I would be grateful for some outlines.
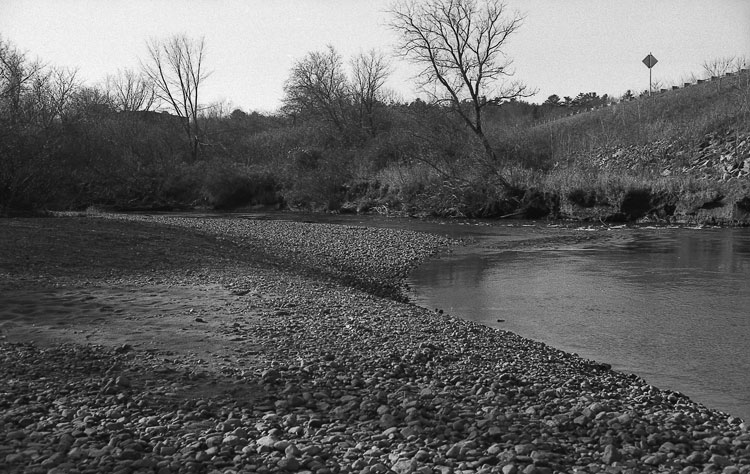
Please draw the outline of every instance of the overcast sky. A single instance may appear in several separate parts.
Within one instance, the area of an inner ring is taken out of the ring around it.
[[[345,58],[365,49],[377,48],[392,53],[395,35],[386,27],[389,1],[365,0],[0,0],[0,35],[33,56],[55,65],[78,68],[80,78],[93,85],[121,68],[138,68],[139,59],[146,57],[146,40],[183,32],[193,37],[205,36],[207,47],[206,65],[213,73],[204,85],[204,102],[226,101],[245,110],[273,111],[280,105],[284,82],[294,61],[331,43]],[[648,88],[648,69],[641,61],[650,51],[659,61],[652,74],[665,85],[682,82],[692,74],[701,75],[703,61],[729,56],[750,56],[750,0],[507,0],[508,7],[525,15],[525,23],[508,44],[507,54],[514,59],[516,78],[539,90],[531,102],[543,102],[549,95],[574,96],[581,91],[621,96],[628,89],[639,91]],[[411,79],[415,72],[409,64],[396,61],[388,85],[409,101],[418,95]]]

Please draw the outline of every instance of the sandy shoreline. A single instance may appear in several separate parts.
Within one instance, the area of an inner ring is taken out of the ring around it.
[[[0,222],[0,381],[0,463],[10,472],[292,472],[334,473],[431,472],[750,472],[750,426],[678,395],[658,390],[642,380],[503,331],[487,328],[398,301],[400,278],[417,263],[451,244],[444,238],[407,231],[291,222],[130,216],[128,220],[99,218],[15,219]]]

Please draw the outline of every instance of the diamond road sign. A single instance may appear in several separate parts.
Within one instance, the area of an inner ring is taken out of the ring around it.
[[[650,54],[643,59],[643,63],[650,69],[659,61],[651,54]]]

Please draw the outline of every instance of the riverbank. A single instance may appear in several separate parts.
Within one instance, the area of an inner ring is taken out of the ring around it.
[[[111,216],[5,220],[0,227],[1,349],[0,458],[10,472],[311,472],[315,473],[502,472],[750,472],[750,428],[747,423],[647,385],[643,380],[528,340],[399,301],[401,278],[417,263],[454,243],[444,238],[416,232],[348,226],[236,219]]]

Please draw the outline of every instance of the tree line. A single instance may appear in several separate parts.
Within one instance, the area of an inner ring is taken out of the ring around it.
[[[98,85],[87,85],[74,69],[46,65],[0,36],[0,214],[49,209],[80,209],[93,206],[121,209],[169,209],[200,206],[227,208],[245,205],[267,205],[335,210],[365,210],[375,206],[406,211],[421,210],[445,214],[504,215],[513,212],[523,201],[527,190],[517,183],[527,170],[545,170],[560,152],[551,139],[525,141],[525,126],[574,108],[592,108],[615,100],[592,92],[561,98],[555,94],[539,105],[525,101],[537,91],[514,79],[512,61],[505,55],[507,42],[523,23],[523,17],[499,0],[405,0],[390,5],[390,26],[397,34],[400,56],[421,67],[417,80],[425,98],[406,102],[386,86],[394,63],[383,51],[369,50],[344,59],[334,46],[307,53],[295,61],[284,84],[283,104],[276,113],[262,114],[229,108],[224,104],[206,104],[201,93],[210,76],[206,39],[179,35],[147,41],[139,69],[120,69]]]
[[[345,61],[332,45],[323,51],[312,51],[296,61],[284,86],[283,107],[269,116],[224,110],[220,105],[204,106],[201,88],[210,77],[206,64],[206,39],[181,35],[149,40],[139,70],[121,70],[96,87],[83,83],[76,70],[49,66],[32,58],[6,38],[0,38],[0,173],[0,200],[4,214],[14,209],[65,208],[95,205],[147,206],[159,203],[214,204],[264,195],[266,200],[292,200],[296,203],[322,198],[311,194],[304,183],[311,175],[331,185],[322,194],[339,193],[348,181],[396,161],[425,163],[442,176],[451,175],[445,150],[434,150],[445,138],[435,141],[435,130],[449,127],[451,136],[479,144],[472,152],[483,149],[482,164],[495,173],[499,186],[506,187],[492,142],[487,136],[483,116],[489,85],[512,75],[502,53],[506,40],[521,25],[521,17],[508,11],[503,2],[466,0],[451,2],[436,0],[428,2],[405,1],[392,5],[391,26],[400,33],[402,56],[424,67],[423,85],[434,84],[430,103],[403,104],[384,86],[392,64],[382,52],[368,50]],[[504,84],[494,90],[498,101],[525,96],[526,87],[518,83]]]

